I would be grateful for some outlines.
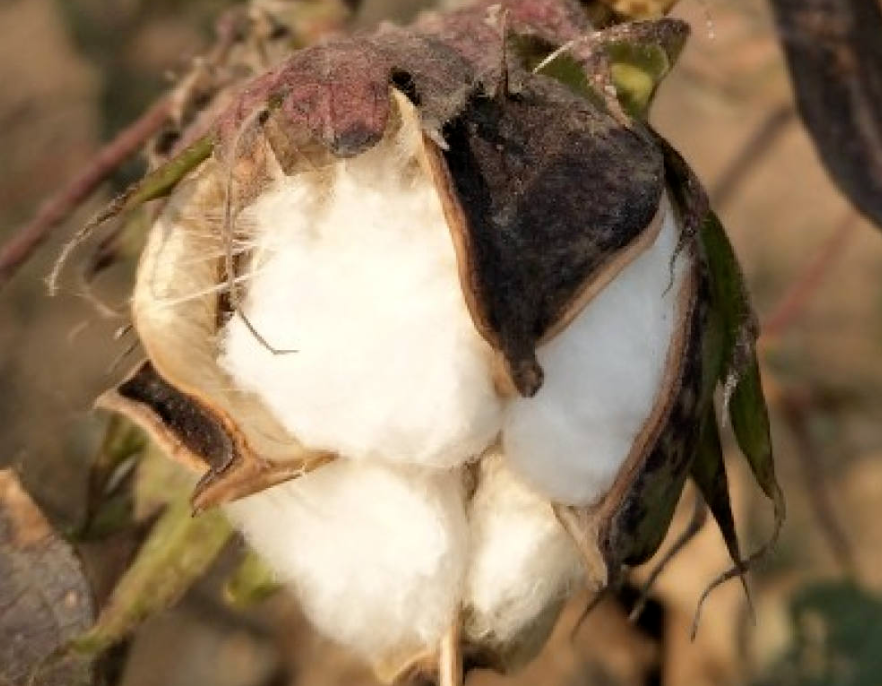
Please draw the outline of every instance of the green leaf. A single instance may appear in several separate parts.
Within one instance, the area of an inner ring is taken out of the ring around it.
[[[611,74],[620,101],[627,112],[633,116],[645,118],[657,86],[671,70],[673,63],[665,47],[659,44],[637,45],[624,42],[611,44],[608,48],[611,64]]]
[[[167,196],[187,174],[208,158],[214,149],[214,139],[212,135],[206,135],[193,143],[167,162],[147,174],[116,198],[87,225],[85,231],[89,232],[113,217],[133,211],[148,201]]]
[[[723,583],[735,577],[740,578],[748,603],[751,604],[750,594],[745,575],[750,567],[750,562],[742,559],[729,493],[729,486],[714,406],[712,402],[707,408],[702,421],[699,449],[691,470],[691,475],[703,498],[708,504],[722,536],[731,560],[734,566],[716,578],[703,592],[698,602],[693,620],[692,633],[693,638],[697,632],[704,602],[713,590]]]
[[[741,562],[725,482],[721,481],[725,474],[716,421],[713,415],[704,423],[701,454],[693,476],[703,492],[707,488],[711,493],[707,497],[736,566],[717,578],[704,592],[699,602],[692,631],[696,630],[702,604],[712,590],[728,579],[738,576],[764,558],[776,544],[785,516],[785,501],[776,478],[768,412],[762,388],[755,347],[756,325],[743,275],[730,242],[718,218],[711,212],[701,229],[701,238],[709,273],[711,300],[710,326],[716,327],[717,349],[705,348],[705,359],[716,371],[716,377],[724,387],[723,412],[728,413],[739,447],[760,487],[774,505],[774,528],[769,540],[745,560]],[[705,392],[713,386],[713,377],[706,379]],[[717,499],[718,516],[712,497]],[[723,511],[723,492],[726,503]]]
[[[112,415],[109,419],[102,444],[90,467],[85,521],[75,536],[78,540],[86,540],[103,538],[133,524],[134,504],[129,474],[132,463],[140,459],[148,444],[146,437],[140,429],[119,415]]]
[[[724,386],[724,412],[728,411],[738,443],[763,491],[774,503],[777,529],[783,520],[785,512],[784,498],[776,479],[768,413],[763,392],[755,349],[756,323],[743,276],[730,241],[716,215],[711,213],[703,225],[701,236],[710,275],[712,308],[721,325],[723,350],[719,378]]]
[[[724,352],[720,379],[724,384],[738,363],[738,346],[752,348],[756,335],[755,318],[741,269],[724,228],[715,214],[711,212],[702,226],[701,237],[709,272],[712,306],[720,318],[723,329],[723,338]]]
[[[248,607],[265,599],[280,589],[281,585],[276,579],[274,574],[261,557],[252,551],[248,551],[242,561],[227,581],[224,587],[224,597],[229,604],[238,608]]]
[[[96,229],[112,218],[130,213],[142,206],[145,202],[168,195],[183,178],[211,155],[215,144],[213,134],[208,134],[199,139],[170,160],[145,176],[117,197],[76,233],[64,246],[47,278],[49,293],[53,295],[57,293],[60,275],[65,265],[78,246],[90,237]]]
[[[691,476],[708,505],[719,528],[732,561],[739,568],[742,564],[741,554],[729,494],[729,487],[717,422],[713,406],[709,406],[702,423],[700,443],[696,458],[692,465]]]
[[[863,589],[850,582],[826,582],[801,588],[791,603],[790,616],[794,632],[794,643],[782,659],[757,685],[830,686],[877,686],[882,672],[882,651],[878,650],[882,642],[882,598]]]
[[[143,621],[175,603],[195,581],[201,577],[216,558],[231,535],[231,529],[222,514],[217,511],[211,511],[194,518],[191,514],[189,499],[184,497],[177,499],[169,505],[155,525],[132,565],[120,580],[94,626],[71,643],[71,648],[77,653],[89,655],[99,654],[131,634]]]

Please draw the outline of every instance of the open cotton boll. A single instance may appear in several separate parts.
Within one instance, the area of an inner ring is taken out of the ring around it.
[[[578,585],[583,576],[583,567],[574,543],[555,516],[551,504],[519,479],[507,466],[501,453],[495,453],[482,460],[478,486],[470,507],[471,554],[465,589],[466,637],[478,643],[505,646],[509,659],[518,662],[527,661],[540,649],[552,628],[564,601]]]
[[[436,190],[416,160],[423,140],[411,115],[379,145],[356,158],[337,160],[329,170],[281,178],[241,217],[240,224],[250,227],[256,251],[244,309],[259,333],[275,347],[297,349],[296,354],[276,355],[261,343],[237,316],[224,329],[220,362],[240,386],[257,394],[292,434],[308,447],[333,451],[353,459],[378,459],[445,467],[456,465],[480,453],[499,431],[502,406],[492,384],[489,348],[474,328],[460,287],[453,245]]]
[[[282,581],[294,587],[308,617],[322,632],[373,661],[436,647],[443,633],[451,626],[458,608],[467,554],[468,536],[460,478],[456,473],[426,474],[412,469],[339,460],[298,480],[274,487],[226,506],[229,516]]]
[[[596,502],[610,487],[657,401],[667,365],[667,355],[677,324],[681,285],[687,272],[688,251],[683,251],[674,264],[673,281],[671,267],[681,230],[666,196],[662,197],[663,222],[655,242],[613,279],[579,314],[568,327],[537,352],[545,373],[545,384],[534,398],[518,398],[509,405],[503,428],[503,448],[512,467],[545,495],[558,503],[583,506]]]

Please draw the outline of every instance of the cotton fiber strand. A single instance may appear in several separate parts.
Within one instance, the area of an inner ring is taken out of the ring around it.
[[[499,452],[484,459],[481,464],[479,484],[470,506],[471,556],[466,582],[465,599],[468,638],[505,645],[511,641],[521,644],[526,635],[537,644],[533,646],[537,651],[552,627],[563,602],[578,585],[583,576],[581,560],[571,539],[557,519],[549,502],[529,487],[510,471]]]
[[[338,461],[293,482],[285,483],[226,506],[227,512],[257,552],[265,558],[281,580],[294,588],[308,617],[322,632],[372,661],[385,656],[435,647],[453,621],[458,608],[467,555],[468,535],[459,476],[451,471],[428,476],[406,468]]]
[[[585,308],[566,329],[537,352],[545,373],[544,385],[534,398],[517,398],[509,406],[504,423],[503,438],[504,450],[513,468],[537,489],[556,502],[572,505],[591,505],[610,488],[634,441],[654,407],[664,375],[667,354],[676,326],[678,299],[688,257],[678,256],[672,281],[671,264],[681,232],[667,197],[663,197],[660,211],[664,213],[662,226],[654,244],[621,271]]]
[[[232,318],[222,334],[221,364],[239,386],[256,393],[290,432],[308,447],[333,451],[355,460],[384,460],[447,467],[458,465],[481,452],[499,431],[502,406],[491,381],[489,346],[481,339],[470,318],[459,281],[453,244],[436,190],[416,159],[421,141],[418,127],[407,119],[400,130],[369,151],[353,159],[339,160],[328,170],[280,178],[239,220],[252,232],[256,250],[244,311],[264,338],[275,347],[297,349],[296,354],[276,355],[262,344],[237,316]]]

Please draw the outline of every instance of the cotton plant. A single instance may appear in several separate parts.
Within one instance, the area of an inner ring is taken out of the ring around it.
[[[132,320],[147,359],[98,402],[143,426],[166,453],[200,476],[191,500],[196,512],[220,507],[322,633],[359,654],[388,683],[427,676],[447,685],[461,682],[464,666],[512,670],[540,651],[566,599],[585,587],[598,594],[620,582],[631,566],[647,561],[661,543],[687,477],[693,477],[717,518],[735,563],[729,577],[746,571],[731,522],[713,395],[719,381],[737,437],[762,486],[782,515],[753,347],[753,320],[732,252],[689,166],[644,120],[652,93],[682,47],[688,28],[676,19],[623,23],[595,31],[581,7],[561,0],[515,0],[425,16],[410,28],[384,26],[371,35],[335,39],[297,52],[234,92],[185,132],[180,150],[104,214],[106,218],[159,195],[168,196],[146,238],[132,298]]]

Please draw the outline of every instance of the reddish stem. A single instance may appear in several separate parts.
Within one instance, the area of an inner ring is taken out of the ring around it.
[[[140,151],[145,142],[161,128],[169,118],[171,100],[166,97],[157,102],[134,122],[123,130],[109,143],[101,149],[90,163],[62,189],[42,203],[36,214],[30,222],[19,229],[0,249],[0,291],[18,270],[50,236],[53,229],[66,220],[121,164]]]
[[[812,261],[803,269],[773,312],[767,317],[762,327],[763,337],[767,340],[781,335],[800,315],[846,246],[857,223],[857,215],[850,211],[818,251]]]

